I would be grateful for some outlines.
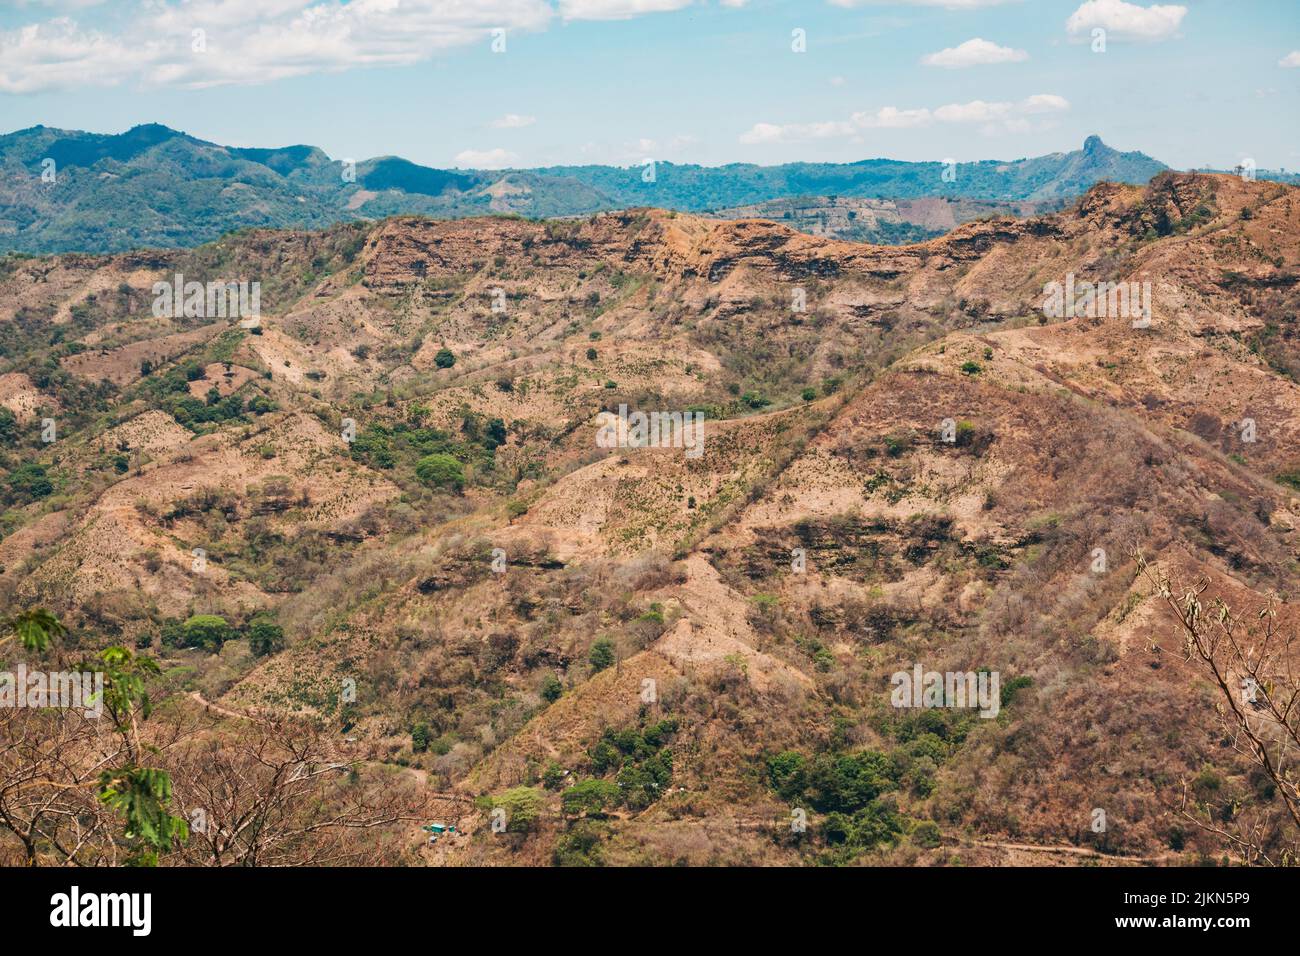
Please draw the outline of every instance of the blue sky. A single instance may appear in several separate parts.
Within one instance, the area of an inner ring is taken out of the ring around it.
[[[156,121],[220,143],[245,146],[318,145],[336,159],[393,154],[433,166],[527,166],[594,162],[628,165],[647,159],[703,163],[752,162],[1015,158],[1077,148],[1091,132],[1120,149],[1140,149],[1172,165],[1229,167],[1249,156],[1262,168],[1300,169],[1300,8],[1296,0],[1186,0],[1179,4],[1090,0],[402,0],[8,0],[0,11],[0,131],[38,124],[110,133]],[[492,29],[505,29],[505,52],[492,52]],[[1093,52],[1095,29],[1105,30],[1105,52]],[[794,52],[793,30],[804,30],[806,51]]]

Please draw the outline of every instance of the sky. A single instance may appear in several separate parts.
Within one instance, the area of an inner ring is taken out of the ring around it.
[[[0,133],[37,125],[110,133],[154,121],[227,146],[317,145],[335,159],[396,155],[433,167],[518,167],[594,163],[631,165],[650,160],[718,165],[733,162],[1013,159],[1075,149],[1092,133],[1119,150],[1140,150],[1176,168],[1228,168],[1249,157],[1262,169],[1300,169],[1300,2],[1296,0],[1187,0],[1180,4],[1091,0],[207,0],[0,0]]]

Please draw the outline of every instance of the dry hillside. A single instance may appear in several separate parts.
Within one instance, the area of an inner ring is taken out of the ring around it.
[[[1224,735],[1210,685],[1185,657],[1170,616],[1136,572],[1134,553],[1252,613],[1276,595],[1287,627],[1300,574],[1300,192],[1221,175],[1161,174],[1147,188],[1103,184],[1057,215],[972,221],[924,244],[890,247],[831,241],[763,220],[720,221],[646,209],[573,221],[391,219],[314,233],[245,231],[194,251],[0,260],[0,402],[8,411],[0,581],[10,606],[51,606],[83,648],[127,641],[162,658],[168,707],[198,708],[191,691],[222,709],[229,732],[261,713],[298,713],[318,720],[360,760],[395,767],[429,793],[458,795],[460,834],[430,846],[414,823],[394,829],[410,860],[432,863],[998,863],[1224,859],[1235,848],[1190,822],[1185,807],[1234,805],[1237,819],[1268,820],[1274,797]],[[998,672],[1003,690],[999,714],[892,708],[890,674],[925,670]],[[180,273],[197,281],[260,281],[261,320],[153,317],[153,284]],[[618,409],[704,414],[704,448],[599,447],[597,414]],[[1074,280],[1150,284],[1150,324],[1118,315],[1045,315],[1045,286]],[[219,614],[230,626],[223,646],[186,646],[186,620]],[[256,647],[256,622],[274,621],[283,640]],[[807,833],[791,832],[791,808],[807,812]],[[40,419],[58,424],[56,441],[41,440]]]

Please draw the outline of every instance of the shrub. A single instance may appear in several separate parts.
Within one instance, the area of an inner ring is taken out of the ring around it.
[[[184,628],[182,622],[176,619],[164,621],[160,629],[160,639],[163,646],[180,648],[185,646]]]
[[[964,374],[971,375],[978,375],[982,370],[982,366],[976,362],[968,360],[961,365],[960,369]]]
[[[924,820],[917,823],[911,832],[911,840],[915,845],[923,848],[932,849],[941,845],[941,834],[938,826],[934,821]]]
[[[450,349],[443,347],[436,354],[434,360],[437,367],[441,369],[447,369],[453,367],[456,361],[456,357]]]
[[[17,440],[18,434],[17,418],[12,411],[6,407],[0,406],[0,441],[7,445],[11,445]]]
[[[1300,470],[1293,472],[1282,473],[1276,476],[1275,480],[1279,483],[1300,491]]]
[[[1021,675],[1012,679],[1001,686],[1000,693],[1000,706],[1005,707],[1010,704],[1019,690],[1031,686],[1033,682],[1031,678],[1025,675]]]
[[[555,675],[548,673],[543,680],[542,685],[539,692],[541,697],[549,703],[553,703],[561,697],[563,693],[563,685]]]
[[[793,799],[802,793],[806,784],[806,760],[803,755],[795,751],[785,751],[769,758],[767,764],[768,779],[771,786],[779,795],[788,800]]]
[[[35,463],[25,463],[15,468],[6,481],[12,493],[21,500],[27,501],[45,498],[53,492],[54,487],[44,467]]]
[[[898,436],[888,435],[884,437],[885,450],[887,455],[894,458],[898,457],[910,448],[911,444],[911,439],[907,436]]]
[[[553,864],[558,867],[594,867],[603,865],[599,824],[592,824],[584,821],[577,824],[557,842],[552,857]]]

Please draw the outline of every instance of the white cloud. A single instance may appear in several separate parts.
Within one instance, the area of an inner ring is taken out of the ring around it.
[[[231,84],[253,85],[288,78],[368,67],[407,66],[423,62],[450,48],[490,43],[493,29],[504,28],[509,42],[513,33],[544,30],[559,17],[569,20],[619,20],[689,7],[695,0],[291,0],[146,0],[121,6],[132,10],[112,26],[93,31],[64,16],[0,33],[0,92],[20,93],[121,84],[199,88]],[[38,15],[51,10],[98,6],[105,0],[17,0],[17,5]],[[194,51],[192,31],[205,30],[206,52]],[[742,6],[746,0],[722,0],[726,6]]]
[[[522,128],[532,125],[536,122],[536,117],[510,113],[503,116],[493,121],[490,125],[495,128],[504,129]]]
[[[20,8],[34,6],[55,7],[69,9],[82,9],[100,5],[106,0],[16,0],[15,5]]]
[[[556,16],[548,0],[345,0],[156,0],[141,6],[141,16],[110,33],[84,30],[66,16],[0,34],[0,91],[25,92],[134,81],[141,84],[204,87],[226,84],[256,84],[283,78],[369,66],[399,66],[419,63],[448,48],[482,43],[486,49],[495,27],[517,32],[544,29]],[[192,30],[206,29],[206,53],[192,50]]]
[[[741,143],[752,145],[795,142],[818,139],[854,136],[867,129],[898,129],[924,127],[939,123],[966,124],[983,124],[985,132],[1023,132],[1033,128],[1033,117],[1067,111],[1071,106],[1065,98],[1055,94],[1036,94],[1016,102],[989,102],[977,100],[962,104],[950,104],[936,108],[899,109],[892,106],[882,108],[874,113],[855,112],[848,121],[834,121],[800,124],[757,123],[739,137]]]
[[[149,48],[129,49],[111,36],[81,30],[73,20],[63,17],[42,23],[29,25],[0,35],[0,93],[28,93],[52,89],[68,89],[85,84],[90,76],[99,85],[116,85],[135,74],[140,60],[149,56]]]
[[[488,150],[464,150],[455,155],[455,162],[458,167],[482,169],[501,169],[516,166],[520,160],[517,155],[502,148],[496,148]]]
[[[795,142],[848,136],[856,132],[856,128],[850,120],[840,122],[823,122],[804,124],[789,124],[781,125],[766,123],[758,123],[740,136],[740,142],[746,144],[761,144],[783,142]]]
[[[694,0],[560,0],[559,13],[567,20],[610,20],[627,19],[651,13],[676,11],[690,5]]]
[[[1061,96],[1054,94],[1034,94],[1017,104],[1017,108],[1022,112],[1028,114],[1059,112],[1067,111],[1070,107],[1068,100]]]
[[[929,7],[940,7],[952,10],[973,9],[995,6],[1010,2],[1018,2],[1018,0],[829,0],[831,5],[846,8],[851,8],[870,5],[912,6]]]
[[[961,123],[988,122],[1006,117],[1011,107],[1011,103],[999,102],[991,103],[980,100],[976,100],[963,104],[951,104],[940,107],[935,111],[935,118],[944,122]]]
[[[738,138],[740,142],[746,144],[758,144],[780,142],[787,136],[786,130],[793,132],[794,127],[768,123],[757,123]]]
[[[1067,32],[1075,38],[1088,38],[1095,27],[1106,30],[1108,38],[1153,41],[1167,39],[1175,34],[1188,11],[1187,7],[1179,5],[1155,5],[1143,7],[1120,0],[1087,0],[1066,21]]]
[[[954,69],[980,65],[1019,62],[1029,59],[1029,55],[1025,51],[999,45],[981,38],[972,38],[953,48],[948,48],[922,57],[921,61],[923,65]]]
[[[1279,61],[1278,66],[1285,68],[1300,68],[1300,49],[1289,53]]]
[[[162,31],[187,33],[196,27],[231,26],[238,27],[302,12],[307,4],[299,0],[184,0],[183,4],[160,5],[148,20],[149,26]]]
[[[924,108],[909,110],[900,110],[892,106],[882,108],[872,115],[862,112],[853,114],[852,119],[857,128],[909,128],[927,125],[933,120],[931,111]]]

